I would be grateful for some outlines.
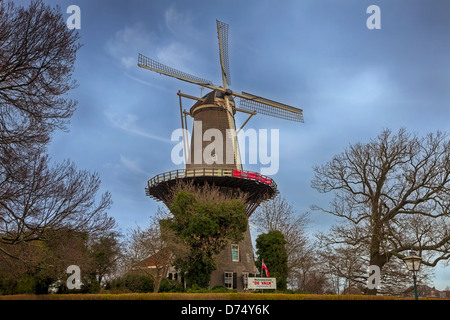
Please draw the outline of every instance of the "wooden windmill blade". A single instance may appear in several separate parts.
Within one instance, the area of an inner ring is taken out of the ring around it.
[[[142,68],[146,69],[168,76],[172,77],[191,83],[210,88],[210,89],[224,91],[221,87],[216,86],[215,87],[211,81],[198,77],[189,74],[165,65],[143,55],[139,53],[138,58],[138,66]]]
[[[233,92],[234,96],[241,98],[239,108],[245,110],[250,111],[287,120],[299,122],[304,122],[303,117],[303,110],[284,104],[264,98],[251,94],[243,92],[239,94]]]
[[[228,42],[228,33],[229,25],[216,19],[217,24],[217,28],[219,43],[219,49],[221,69],[223,82],[223,88],[226,89],[226,87],[231,85],[230,69],[229,65]]]

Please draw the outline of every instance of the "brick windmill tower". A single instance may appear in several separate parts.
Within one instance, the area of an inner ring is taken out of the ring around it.
[[[212,82],[180,71],[162,64],[140,54],[138,58],[138,66],[168,76],[204,87],[213,90],[202,97],[195,97],[178,92],[180,103],[180,116],[183,130],[187,125],[186,117],[191,116],[194,121],[191,142],[184,139],[183,143],[186,162],[186,169],[167,172],[155,176],[148,181],[146,189],[146,194],[156,200],[161,201],[167,206],[171,205],[168,196],[172,187],[180,180],[191,181],[196,185],[211,184],[219,187],[225,192],[241,191],[247,194],[246,211],[248,218],[253,213],[260,203],[273,197],[277,194],[277,186],[274,180],[258,173],[243,170],[240,159],[240,154],[236,132],[235,113],[239,112],[248,113],[249,117],[238,131],[246,124],[251,117],[259,113],[291,121],[303,122],[303,110],[244,92],[238,93],[229,89],[230,84],[230,77],[228,51],[228,25],[217,20],[217,24],[222,82],[222,86],[213,85]],[[247,287],[247,278],[258,273],[255,264],[252,243],[249,229],[247,229],[241,242],[237,243],[230,242],[224,250],[216,257],[217,269],[212,273],[210,286],[223,285],[231,289],[242,291]],[[216,144],[214,149],[207,153],[208,142],[201,138],[211,128],[223,138],[222,143]],[[188,112],[182,110],[181,97],[193,99],[195,102]],[[239,98],[239,108],[236,107],[235,98]]]

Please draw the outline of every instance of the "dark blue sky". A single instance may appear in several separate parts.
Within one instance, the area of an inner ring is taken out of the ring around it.
[[[384,127],[395,131],[402,127],[421,135],[438,130],[450,132],[450,36],[450,2],[446,0],[426,0],[367,1],[363,0],[207,1],[158,1],[57,0],[44,2],[53,5],[58,4],[64,12],[69,5],[78,5],[81,10],[81,41],[84,45],[78,55],[74,77],[80,86],[70,94],[80,102],[67,132],[55,135],[48,150],[54,161],[70,159],[81,169],[99,172],[102,180],[102,191],[111,191],[114,203],[109,213],[116,219],[123,231],[138,224],[145,224],[160,204],[145,196],[146,181],[157,174],[178,168],[171,162],[170,153],[176,143],[170,141],[172,131],[180,127],[177,91],[199,96],[199,87],[151,72],[137,67],[137,54],[141,53],[172,67],[221,84],[216,23],[216,18],[229,24],[229,47],[232,90],[249,92],[304,109],[305,124],[301,124],[259,115],[251,119],[246,128],[280,130],[280,170],[273,176],[282,195],[301,213],[310,211],[310,205],[326,206],[331,196],[320,194],[310,187],[313,166],[326,162],[351,143],[366,142],[380,133]],[[374,4],[381,8],[381,30],[370,30],[366,27],[367,7]],[[311,232],[328,229],[333,220],[329,215],[312,212]],[[436,284],[441,290],[450,284],[450,277],[443,271],[437,273],[439,280]],[[247,117],[237,116],[238,127]],[[261,167],[243,166],[250,171]],[[183,106],[188,109],[190,101],[186,99]],[[25,5],[29,1],[16,1]]]

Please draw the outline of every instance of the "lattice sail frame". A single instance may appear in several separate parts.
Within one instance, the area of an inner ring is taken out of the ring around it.
[[[275,117],[282,119],[287,120],[298,122],[304,122],[303,114],[294,112],[284,109],[259,102],[252,100],[244,99],[240,99],[239,104],[239,108],[244,110],[251,111],[262,114]]]
[[[154,71],[158,73],[177,78],[186,81],[199,84],[200,85],[212,85],[211,81],[198,77],[189,74],[170,67],[158,62],[139,53],[138,58],[138,66],[144,68]]]
[[[218,27],[219,49],[220,56],[222,69],[222,72],[225,73],[226,83],[229,87],[231,84],[231,79],[229,63],[228,44],[228,33],[229,25],[218,20],[217,21]]]

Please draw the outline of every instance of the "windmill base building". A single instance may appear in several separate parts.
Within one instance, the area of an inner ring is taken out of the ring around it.
[[[260,203],[273,197],[277,192],[277,186],[273,179],[263,176],[256,172],[243,171],[239,163],[226,163],[225,159],[228,151],[235,155],[232,145],[232,141],[224,141],[219,144],[223,146],[223,150],[216,150],[214,161],[204,161],[197,163],[187,162],[185,170],[176,170],[158,175],[149,180],[146,189],[147,195],[164,203],[169,208],[171,204],[171,189],[175,187],[179,181],[188,182],[200,187],[205,184],[213,185],[220,188],[221,192],[228,194],[247,194],[245,203],[247,218],[253,213]],[[249,227],[240,242],[229,241],[221,253],[215,257],[217,268],[211,275],[210,287],[221,285],[241,291],[246,290],[248,277],[256,276],[258,271],[255,265],[255,260]],[[196,138],[197,134],[202,136],[210,129],[216,129],[224,139],[238,141],[226,132],[234,127],[234,117],[231,118],[232,126],[228,123],[228,115],[223,96],[220,92],[212,91],[191,107],[190,112],[197,123],[201,121],[202,125],[196,127],[201,132],[196,132],[194,126],[191,143],[189,160],[193,159],[195,154],[204,151],[208,142]],[[230,99],[229,103],[234,109],[234,101]],[[217,158],[217,154],[221,154],[221,159]]]

